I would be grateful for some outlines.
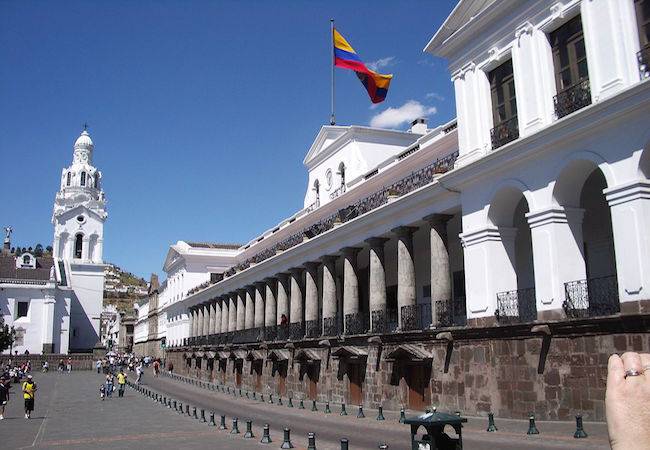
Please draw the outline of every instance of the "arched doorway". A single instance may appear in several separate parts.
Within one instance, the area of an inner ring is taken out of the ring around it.
[[[537,316],[533,255],[531,233],[526,215],[529,211],[528,202],[521,190],[512,186],[507,186],[499,190],[490,204],[488,215],[489,221],[494,228],[501,246],[497,246],[497,257],[501,254],[501,259],[495,264],[501,264],[501,273],[496,275],[500,280],[496,294],[496,303],[495,316],[499,322],[527,322],[536,320]]]
[[[584,278],[565,281],[565,300],[563,306],[568,317],[584,317],[610,315],[618,312],[620,308],[619,302],[616,263],[611,214],[609,206],[603,192],[608,186],[603,172],[593,161],[579,160],[570,163],[561,173],[554,187],[554,200],[566,209],[574,209],[582,213],[582,221],[571,225],[571,232],[581,252],[580,259],[584,267]]]

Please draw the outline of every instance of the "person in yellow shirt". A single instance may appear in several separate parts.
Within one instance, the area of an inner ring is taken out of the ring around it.
[[[31,419],[31,414],[34,409],[35,397],[35,393],[37,389],[36,383],[33,380],[32,375],[28,375],[27,380],[22,383],[22,388],[25,406],[25,419]]]
[[[121,368],[119,372],[117,375],[117,379],[119,388],[118,393],[118,397],[123,397],[124,393],[127,376],[123,371]]]

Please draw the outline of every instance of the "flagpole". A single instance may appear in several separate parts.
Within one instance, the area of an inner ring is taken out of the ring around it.
[[[330,54],[331,64],[331,110],[330,125],[335,125],[335,85],[334,62],[334,19],[330,19],[331,29],[331,50]]]

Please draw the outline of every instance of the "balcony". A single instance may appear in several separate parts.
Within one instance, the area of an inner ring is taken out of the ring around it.
[[[618,291],[618,285],[616,276],[603,277],[572,281],[565,283],[565,299],[563,306],[567,317],[576,318],[580,318],[604,316],[615,314],[620,311],[620,305]]]
[[[352,313],[346,314],[344,319],[345,327],[345,335],[355,335],[364,334],[368,332],[368,324],[367,315],[363,312]]]
[[[318,320],[313,320],[305,321],[305,338],[318,338],[321,334],[321,321],[317,319]]]
[[[495,149],[500,147],[518,138],[519,136],[518,123],[518,119],[516,116],[498,124],[491,130],[491,136],[492,148]]]
[[[535,289],[533,288],[522,289],[497,293],[497,308],[495,312],[495,317],[499,323],[526,323],[536,321],[537,315]]]
[[[457,297],[453,299],[440,300],[436,301],[436,306],[437,326],[440,327],[465,326],[467,324],[466,309],[466,304],[465,297]]]
[[[372,333],[379,333],[377,334],[390,333],[394,332],[398,329],[397,310],[395,309],[387,309],[387,311],[381,310],[372,311],[371,316],[372,330],[371,328]]]
[[[338,336],[340,334],[339,325],[339,317],[327,317],[323,319],[323,336],[330,337]]]
[[[646,44],[637,54],[637,56],[639,67],[640,75],[642,79],[650,77],[650,44]]]
[[[411,331],[422,330],[430,328],[432,323],[431,303],[423,303],[421,304],[411,305],[405,306],[401,308],[401,331]]]
[[[556,116],[559,119],[587,106],[591,104],[591,96],[589,79],[586,78],[558,93],[554,98],[554,104]]]
[[[300,322],[289,323],[289,339],[295,341],[302,340],[304,337],[304,329],[303,324],[304,323]]]
[[[236,344],[263,342],[263,328],[259,327],[258,328],[254,328],[236,331],[233,336],[232,342]]]

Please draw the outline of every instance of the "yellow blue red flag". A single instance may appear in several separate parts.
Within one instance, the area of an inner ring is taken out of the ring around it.
[[[338,67],[353,70],[366,89],[373,103],[379,103],[385,100],[390,83],[393,77],[393,74],[380,74],[367,68],[355,51],[340,33],[334,28],[333,33],[334,65]]]

